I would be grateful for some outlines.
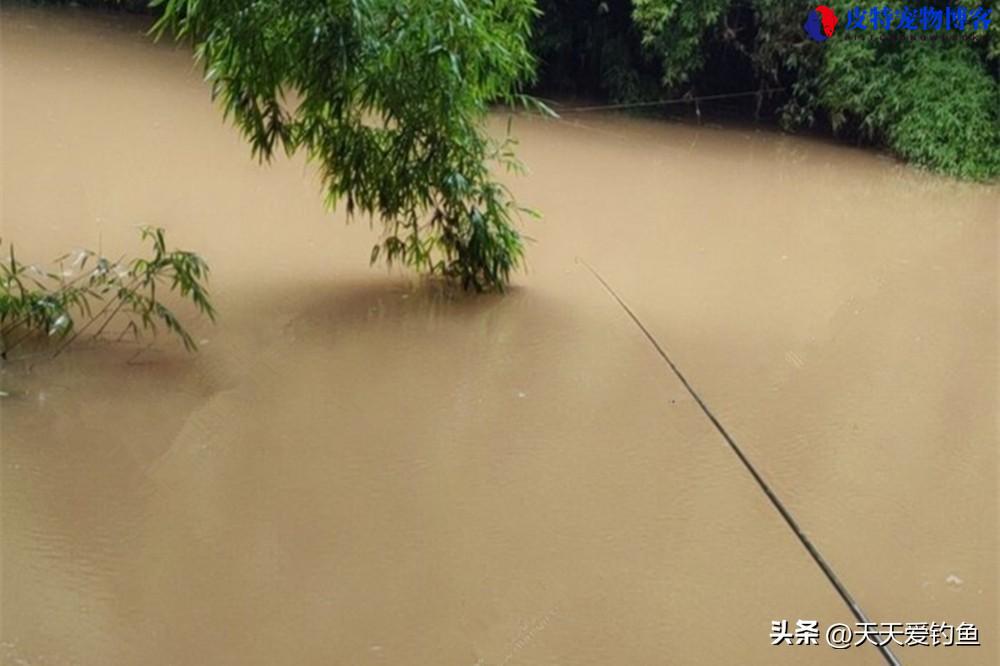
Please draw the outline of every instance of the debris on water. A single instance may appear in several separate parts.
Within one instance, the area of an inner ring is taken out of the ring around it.
[[[955,586],[960,586],[963,584],[963,580],[958,576],[954,574],[950,574],[946,577],[945,581],[948,585]]]

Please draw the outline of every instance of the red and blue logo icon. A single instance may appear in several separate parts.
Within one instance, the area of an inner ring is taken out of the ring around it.
[[[803,27],[810,39],[817,42],[823,42],[833,36],[835,28],[839,19],[831,8],[825,5],[820,5],[810,11]]]
[[[958,37],[960,32],[985,31],[990,27],[992,7],[949,6],[945,7],[927,6],[916,8],[886,6],[868,8],[857,6],[848,9],[845,16],[846,20],[843,29],[849,35],[859,37],[865,35],[874,36],[894,30],[900,37],[917,32],[934,33],[933,38],[943,38],[950,35]],[[810,11],[803,25],[804,30],[809,38],[816,42],[824,42],[833,36],[839,19],[832,9],[824,4]]]

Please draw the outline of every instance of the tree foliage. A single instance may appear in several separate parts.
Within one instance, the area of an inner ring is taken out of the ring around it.
[[[644,46],[659,57],[663,66],[663,80],[665,85],[672,86],[688,81],[691,74],[698,71],[704,63],[705,48],[703,42],[708,31],[719,23],[728,10],[730,0],[634,0],[634,17],[642,32],[642,41]]]
[[[532,0],[255,0],[163,0],[158,29],[191,39],[226,113],[248,138],[256,155],[267,161],[280,149],[290,154],[302,149],[320,166],[331,206],[343,202],[348,215],[362,214],[381,221],[385,235],[372,251],[371,258],[403,263],[419,270],[451,277],[476,290],[502,288],[523,258],[523,241],[514,224],[522,210],[491,172],[491,166],[518,170],[511,139],[495,140],[484,131],[484,117],[491,101],[526,102],[517,87],[531,77],[534,63],[527,44],[535,12]]]
[[[792,92],[781,110],[785,124],[791,127],[824,123],[836,134],[863,142],[885,145],[902,158],[926,167],[961,177],[984,180],[1000,176],[1000,86],[996,69],[1000,40],[997,11],[989,29],[972,40],[924,40],[900,39],[898,31],[857,39],[843,39],[843,32],[823,44],[816,44],[787,31],[802,11],[792,11],[779,0],[756,0],[760,4],[755,53],[758,72],[774,82],[786,84]],[[841,18],[857,3],[838,0],[828,3]],[[936,2],[938,6],[992,7],[992,2]],[[894,10],[911,4],[895,1],[884,4]]]
[[[539,15],[535,26],[532,48],[539,62],[538,86],[555,94],[606,98],[622,103],[659,95],[660,79],[659,65],[642,47],[640,33],[632,17],[631,3],[620,0],[538,0]]]
[[[835,132],[886,145],[903,158],[919,164],[965,178],[986,179],[1000,176],[1000,85],[988,69],[986,41],[972,45],[965,42],[900,42],[874,39],[836,42],[825,54],[817,76],[819,82],[817,94],[803,99],[803,106],[821,109],[827,114]]]
[[[657,60],[662,87],[657,96],[762,90],[753,112],[760,111],[763,100],[787,128],[819,126],[850,140],[886,146],[898,155],[917,164],[962,177],[984,180],[1000,176],[1000,78],[1000,13],[994,0],[932,0],[918,5],[981,7],[993,9],[989,30],[972,40],[905,40],[883,32],[860,39],[847,39],[842,24],[835,36],[821,45],[809,40],[801,25],[816,2],[775,0],[608,0],[601,3],[611,17],[630,12],[635,28],[618,28],[618,38],[634,44],[634,31],[647,55]],[[602,50],[601,82],[589,88],[609,91],[648,90],[649,67],[636,61],[627,47],[613,52]],[[587,20],[570,0],[547,0],[568,20]],[[860,5],[850,0],[826,1],[843,20],[849,9]],[[876,4],[896,9],[915,4],[893,0]],[[613,42],[615,35],[604,35],[594,48]],[[562,23],[557,34],[572,34],[572,28]],[[581,59],[598,57],[584,52],[576,55]],[[609,63],[616,53],[624,55]]]

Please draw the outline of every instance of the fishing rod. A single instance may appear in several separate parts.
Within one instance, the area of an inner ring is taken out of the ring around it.
[[[784,504],[777,496],[733,438],[688,381],[666,351],[633,311],[594,267],[578,256],[575,261],[583,264],[601,284],[637,326],[698,405],[717,431],[721,435],[764,493],[845,603],[858,622],[869,626],[873,624],[832,568],[806,534]],[[873,643],[889,666],[903,666],[886,642],[885,646]]]

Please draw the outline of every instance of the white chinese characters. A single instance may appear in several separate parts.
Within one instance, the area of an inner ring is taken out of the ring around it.
[[[881,647],[891,644],[901,647],[956,647],[981,645],[978,628],[974,623],[962,622],[957,625],[945,622],[860,622],[853,625],[833,623],[822,632],[819,621],[799,619],[792,628],[788,620],[772,620],[770,637],[772,645],[808,646],[820,644],[821,636],[830,648],[843,649],[860,646],[866,643]]]

